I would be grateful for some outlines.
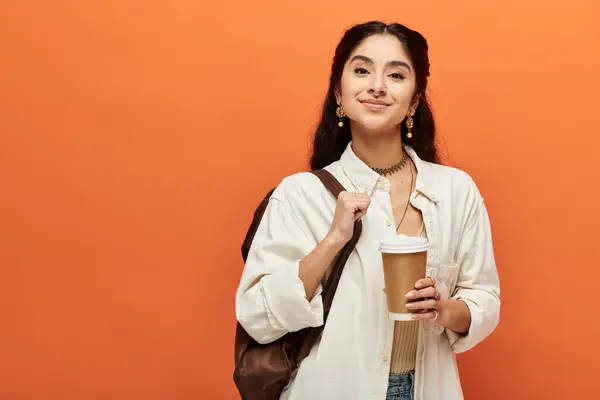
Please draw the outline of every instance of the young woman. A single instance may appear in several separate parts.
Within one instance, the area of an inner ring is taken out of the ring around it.
[[[294,400],[402,399],[447,400],[463,398],[454,354],[468,350],[480,342],[494,330],[499,320],[499,281],[494,259],[488,213],[475,184],[466,173],[439,164],[435,143],[435,125],[426,94],[429,71],[428,44],[422,35],[401,25],[372,22],[351,27],[344,35],[335,52],[329,87],[320,123],[315,134],[311,169],[326,168],[347,188],[336,201],[313,174],[301,173],[285,178],[273,194],[252,244],[236,298],[236,314],[241,325],[259,343],[269,343],[290,332],[324,323],[320,282],[337,253],[351,237],[355,221],[360,218],[363,224],[362,235],[343,272],[323,334],[299,367],[280,398]],[[393,233],[428,238],[427,278],[415,282],[415,289],[408,293],[415,321],[396,322],[388,318],[379,239]]]

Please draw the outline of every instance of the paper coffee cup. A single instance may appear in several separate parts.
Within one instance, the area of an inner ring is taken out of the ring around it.
[[[409,291],[414,290],[415,283],[420,279],[425,278],[426,271],[427,251],[430,246],[426,238],[401,235],[387,238],[380,242],[379,250],[382,254],[383,267],[386,289],[388,310],[390,318],[394,320],[407,321],[412,320],[411,316],[412,312],[405,307],[408,301],[405,296]]]

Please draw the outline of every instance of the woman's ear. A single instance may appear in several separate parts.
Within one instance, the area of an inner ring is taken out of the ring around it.
[[[421,95],[419,92],[414,98],[410,108],[409,109],[411,115],[414,115],[418,106],[420,102],[421,96]]]
[[[340,106],[341,106],[341,93],[339,87],[340,86],[336,86],[335,90],[334,91],[335,96],[337,105]]]

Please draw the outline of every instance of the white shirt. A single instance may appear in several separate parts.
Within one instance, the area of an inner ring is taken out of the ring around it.
[[[323,334],[280,397],[285,400],[385,400],[387,391],[395,321],[388,319],[379,241],[385,235],[395,234],[388,180],[376,173],[357,157],[349,144],[341,159],[326,167],[348,191],[373,193],[371,205],[363,219],[362,234],[344,269]],[[410,198],[411,204],[421,211],[430,245],[427,261],[427,274],[435,278],[442,298],[463,299],[472,314],[468,335],[461,335],[430,323],[421,323],[415,374],[415,400],[450,400],[463,398],[456,362],[454,354],[468,350],[480,342],[494,330],[499,321],[499,281],[494,259],[488,214],[476,185],[466,173],[453,168],[425,162],[410,148],[406,148],[418,171],[415,189]],[[311,302],[307,300],[303,284],[298,276],[299,262],[328,234],[333,218],[336,201],[313,173],[300,173],[284,179],[274,192],[254,238],[236,296],[236,313],[238,321],[255,340],[261,343],[272,342],[287,333],[323,323],[323,307],[320,286]]]

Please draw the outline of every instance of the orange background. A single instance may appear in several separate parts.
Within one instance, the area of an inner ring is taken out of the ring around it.
[[[432,65],[431,93],[448,163],[466,170],[476,179],[489,207],[502,286],[503,309],[500,328],[484,343],[458,359],[467,399],[588,399],[597,389],[600,325],[597,318],[600,244],[598,240],[598,127],[600,7],[594,0],[540,1],[369,2],[352,0],[295,2],[100,0],[20,1],[2,1],[0,14],[0,399],[53,399],[238,399],[231,378],[233,361],[234,295],[242,267],[239,248],[255,206],[266,192],[284,176],[306,168],[309,138],[325,93],[331,57],[344,28],[369,19],[398,20],[422,32],[429,39]]]

